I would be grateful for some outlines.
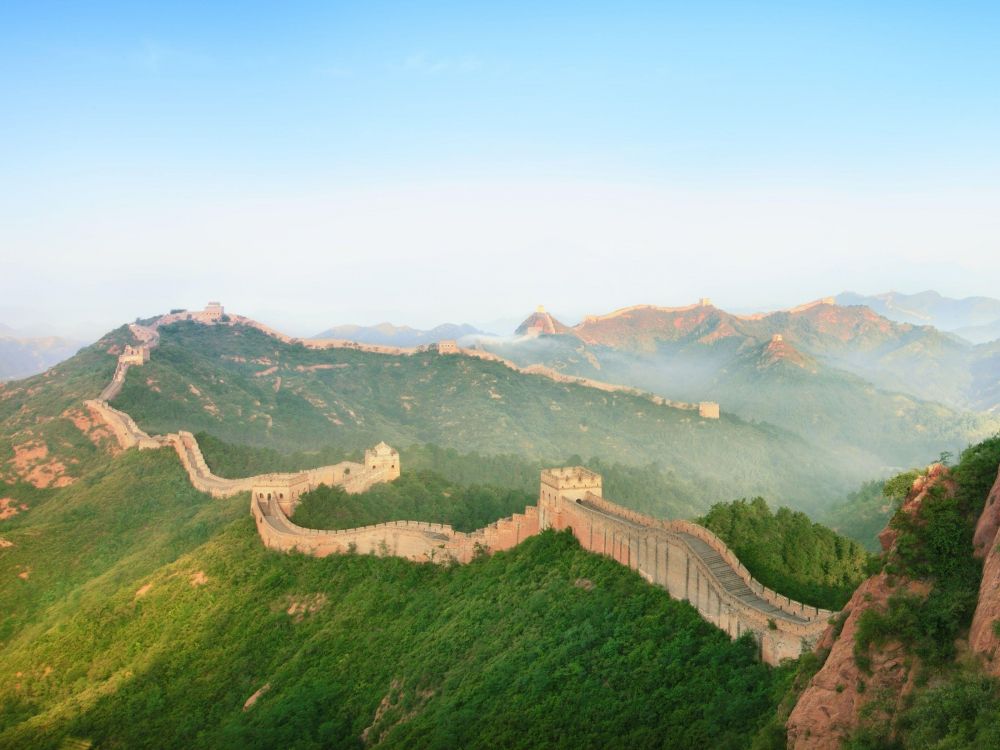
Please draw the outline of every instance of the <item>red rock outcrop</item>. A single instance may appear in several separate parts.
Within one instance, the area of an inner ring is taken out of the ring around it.
[[[899,642],[891,642],[881,645],[871,656],[870,675],[863,672],[855,661],[854,650],[858,620],[864,611],[875,608],[885,611],[889,597],[897,593],[926,594],[928,589],[913,582],[892,586],[889,576],[881,572],[861,584],[844,610],[846,619],[838,637],[834,625],[829,628],[817,648],[831,650],[823,667],[812,679],[798,701],[787,722],[788,747],[794,750],[836,750],[859,727],[862,710],[876,697],[891,696],[895,699],[893,709],[898,709],[904,698],[912,689],[916,662]],[[878,722],[890,718],[887,712],[870,712],[866,721]]]
[[[973,540],[974,553],[977,558],[985,559],[993,547],[997,536],[997,532],[1000,527],[1000,483],[1000,471],[991,491],[986,500],[984,508],[978,521]]]
[[[1000,472],[990,493],[978,522],[974,537],[974,547],[976,556],[985,558],[978,602],[969,635],[969,644],[972,651],[984,656],[984,670],[996,676],[1000,676],[1000,659],[997,654],[1000,646],[997,630],[1000,619],[1000,555],[998,533],[1000,526]]]
[[[925,474],[917,477],[900,509],[901,512],[914,515],[931,488],[938,485],[943,485],[949,494],[954,493],[956,487],[947,467],[940,463],[936,463],[929,466]],[[886,526],[877,536],[884,551],[888,552],[895,544],[898,537],[898,531],[890,526]]]
[[[889,576],[882,572],[861,583],[843,612],[846,618],[838,635],[836,624],[829,628],[816,648],[818,652],[830,650],[824,665],[810,681],[792,711],[786,724],[789,749],[795,750],[835,750],[864,722],[875,725],[881,722],[888,722],[912,688],[917,662],[899,642],[891,641],[870,649],[870,673],[862,670],[855,660],[855,648],[858,620],[866,610],[887,611],[889,598],[900,593],[925,597],[931,589],[926,583]],[[932,488],[940,485],[953,493],[955,486],[946,467],[936,464],[916,480],[901,508],[901,512],[915,514]],[[884,549],[891,554],[898,532],[887,527],[879,537]]]

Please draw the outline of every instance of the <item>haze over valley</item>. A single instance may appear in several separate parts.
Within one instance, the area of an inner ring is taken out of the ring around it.
[[[524,3],[351,3],[37,3],[0,7],[0,81],[7,101],[0,136],[0,750],[221,749],[979,750],[1000,747],[1000,251],[1000,7],[987,3]]]

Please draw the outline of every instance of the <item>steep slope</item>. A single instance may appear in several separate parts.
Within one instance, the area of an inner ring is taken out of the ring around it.
[[[483,339],[483,346],[522,365],[540,363],[566,373],[624,383],[682,401],[719,401],[724,412],[771,423],[792,431],[846,461],[864,464],[869,477],[890,474],[895,469],[922,463],[944,449],[955,453],[1000,428],[996,410],[1000,395],[1000,359],[996,348],[974,347],[932,329],[892,323],[864,307],[847,308],[820,302],[793,310],[753,316],[735,316],[704,303],[679,309],[639,306],[600,316],[592,316],[560,334],[519,340]],[[925,400],[919,394],[941,396],[940,400]]]
[[[514,453],[555,462],[575,453],[638,466],[656,462],[705,485],[704,501],[753,492],[799,508],[813,507],[861,478],[787,433],[765,425],[751,425],[735,419],[703,420],[694,413],[656,404],[640,396],[606,392],[514,371],[499,363],[462,356],[445,356],[430,352],[398,357],[348,349],[320,350],[284,343],[247,326],[205,326],[184,322],[161,329],[161,342],[151,362],[130,372],[116,403],[150,433],[183,429],[208,432],[227,441],[291,451],[335,445],[351,451],[381,440],[400,446],[421,442],[488,453]]]
[[[107,384],[115,370],[117,355],[125,344],[135,342],[126,326],[109,333],[100,340],[42,374],[22,380],[0,383],[0,481],[24,481],[39,487],[62,486],[75,481],[100,454],[100,448],[113,441],[110,434],[83,408],[83,401],[96,396]]]
[[[698,522],[720,537],[761,583],[792,598],[814,606],[836,611],[842,608],[863,578],[869,557],[859,545],[810,520],[806,515],[782,507],[773,513],[761,497],[750,501],[744,500],[714,505]]]
[[[544,306],[539,306],[534,313],[527,318],[519,325],[515,331],[516,335],[538,335],[545,334],[552,335],[564,333],[570,330],[569,328],[560,322],[545,310]]]
[[[732,315],[707,303],[678,308],[641,305],[598,316],[589,316],[572,328],[561,326],[552,331],[541,329],[541,333],[569,334],[593,349],[605,348],[621,353],[695,360],[692,364],[705,357],[725,361],[744,348],[762,345],[779,333],[789,345],[827,366],[850,372],[881,388],[907,393],[919,398],[936,400],[957,407],[975,407],[978,399],[969,372],[983,352],[963,340],[930,327],[895,323],[864,307],[842,307],[825,300],[789,310],[746,316]],[[534,315],[519,330],[526,329]]]
[[[918,477],[880,539],[885,550],[880,571],[860,585],[838,621],[828,631],[816,653],[822,665],[799,698],[788,720],[788,747],[805,749],[850,747],[955,748],[993,747],[1000,738],[1000,713],[995,706],[1000,687],[993,661],[997,641],[994,620],[1000,609],[994,542],[998,522],[996,477],[1000,463],[1000,435],[964,450],[958,465],[950,469],[937,463]],[[977,557],[988,558],[985,575]],[[896,485],[913,477],[909,473],[892,482]]]
[[[522,365],[540,362],[561,372],[629,384],[673,399],[720,402],[723,412],[774,424],[827,451],[844,464],[858,464],[860,481],[924,462],[944,449],[954,453],[1000,427],[998,416],[966,414],[938,403],[925,401],[903,393],[882,390],[855,375],[825,365],[784,338],[783,342],[726,339],[712,345],[692,344],[664,345],[655,353],[636,353],[588,345],[569,335],[543,337],[525,341],[486,344],[489,349]]]

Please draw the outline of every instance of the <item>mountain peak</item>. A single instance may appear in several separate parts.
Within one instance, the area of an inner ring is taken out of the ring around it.
[[[770,340],[761,351],[757,367],[762,370],[781,365],[790,365],[814,372],[817,370],[814,360],[801,352],[785,339],[783,334],[777,333],[772,336]]]
[[[520,324],[516,330],[516,334],[521,335],[537,335],[546,334],[550,335],[570,332],[570,328],[566,326],[545,310],[544,306],[539,305],[534,312]]]

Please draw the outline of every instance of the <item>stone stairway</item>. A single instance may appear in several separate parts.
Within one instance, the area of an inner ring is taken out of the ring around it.
[[[795,622],[808,623],[808,619],[782,610],[757,595],[723,558],[721,554],[704,541],[690,534],[675,532],[676,536],[681,538],[707,566],[715,578],[725,590],[747,605],[769,616],[778,617]]]

